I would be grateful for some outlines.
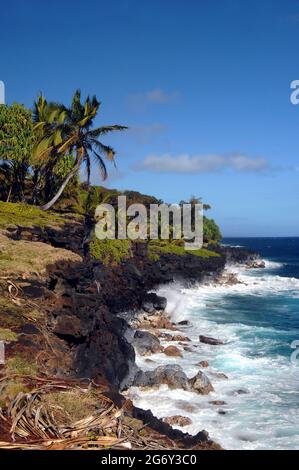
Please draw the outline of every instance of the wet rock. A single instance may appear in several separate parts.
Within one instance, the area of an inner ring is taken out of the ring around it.
[[[211,372],[209,373],[215,377],[222,379],[228,379],[228,376],[225,374],[221,372]]]
[[[156,362],[153,360],[148,358],[144,360],[146,361],[145,362],[150,364],[154,364]]]
[[[186,401],[182,400],[178,400],[175,402],[175,406],[180,409],[186,412],[191,413],[197,410],[198,408],[190,403]]]
[[[243,389],[238,389],[232,392],[233,395],[237,395],[248,394],[249,392],[247,390]]]
[[[151,327],[160,329],[173,329],[173,325],[171,321],[166,317],[159,315],[160,316],[151,317],[150,319],[150,323]]]
[[[133,386],[150,387],[165,384],[171,389],[181,389],[205,395],[214,390],[213,386],[207,377],[203,372],[199,371],[193,378],[189,379],[179,365],[168,365],[164,366],[160,366],[151,371],[140,371],[136,374]]]
[[[221,415],[225,415],[228,413],[226,411],[222,410],[218,410],[218,414]]]
[[[199,371],[196,375],[188,381],[192,391],[193,391],[200,394],[206,395],[213,391],[214,391],[214,389],[211,383],[206,375],[201,371]]]
[[[183,320],[177,323],[179,325],[186,326],[190,325],[190,321],[188,320]]]
[[[171,334],[163,332],[159,332],[158,335],[161,338],[167,341],[172,341],[173,337]]]
[[[208,361],[202,360],[204,361],[200,361],[198,364],[199,367],[205,368],[209,367],[209,365]]]
[[[163,352],[168,356],[178,357],[182,357],[182,353],[181,353],[180,349],[179,349],[175,346],[169,346],[165,348]]]
[[[184,449],[200,450],[207,449],[221,450],[221,448],[218,444],[214,443],[209,439],[209,435],[207,431],[203,430],[192,436],[177,429],[173,429],[171,426],[159,419],[153,416],[152,412],[148,410],[143,410],[139,408],[134,407],[133,412],[133,417],[139,419],[143,421],[143,423],[147,423],[150,428],[158,432],[163,435],[167,436],[178,444],[179,448]]]
[[[185,346],[183,347],[184,351],[189,352],[194,352],[194,351],[191,347]]]
[[[199,338],[200,342],[205,344],[214,345],[223,345],[224,343],[223,341],[215,338],[202,335],[200,335]]]
[[[136,324],[135,325],[136,327],[144,329],[170,329],[168,330],[174,329],[174,327],[171,321],[164,315],[156,314],[156,313],[151,315],[146,318],[144,318]]]
[[[262,260],[256,260],[246,263],[246,269],[264,269],[266,266],[264,261]]]
[[[154,303],[154,308],[159,311],[164,310],[166,309],[167,305],[167,299],[164,297],[156,295],[156,299]]]
[[[143,356],[149,355],[155,353],[160,352],[162,349],[159,339],[154,335],[146,331],[137,330],[134,335],[131,343],[139,354]]]
[[[172,337],[172,341],[190,342],[192,340],[186,336],[180,335],[175,335]]]
[[[166,423],[172,426],[174,425],[182,427],[192,424],[192,420],[190,418],[179,415],[176,415],[172,416],[166,417],[162,419],[164,423]]]
[[[217,406],[221,406],[226,405],[226,402],[221,400],[213,400],[208,402],[211,404]]]
[[[155,312],[155,307],[154,309],[153,303],[146,300],[145,299],[142,303],[142,309],[149,314],[150,314]]]
[[[165,309],[167,305],[167,299],[154,293],[149,293],[145,295],[145,296],[142,303],[142,309],[148,313],[150,314],[155,312],[156,311],[166,310]]]
[[[186,375],[183,371],[181,367],[177,365],[167,365],[165,366],[160,366],[152,371],[139,371],[136,376],[134,382],[134,386],[152,386],[164,384],[168,385],[169,388],[173,389],[177,389],[190,390],[191,388],[189,384],[188,379]]]
[[[235,273],[225,272],[222,275],[216,278],[216,282],[221,285],[226,286],[233,286],[239,284],[244,284],[243,282],[239,280]]]

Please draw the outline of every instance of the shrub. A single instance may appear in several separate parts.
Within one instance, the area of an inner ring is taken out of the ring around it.
[[[131,251],[131,242],[128,240],[117,240],[119,239],[112,240],[108,239],[102,240],[99,239],[94,236],[93,240],[89,243],[89,252],[91,257],[102,262],[102,263],[106,265],[113,264],[119,264],[126,259],[130,258],[132,256]]]
[[[33,376],[37,374],[37,364],[27,357],[23,356],[19,353],[14,356],[10,358],[6,361],[5,368],[5,374],[9,375],[10,374],[28,375]]]
[[[11,225],[18,226],[24,226],[31,227],[35,226],[44,227],[48,225],[60,223],[60,224],[64,224],[64,218],[56,214],[49,212],[45,212],[39,209],[38,207],[26,204],[18,203],[8,203],[0,201],[0,228],[5,228]]]
[[[0,341],[14,342],[17,341],[18,337],[18,335],[10,329],[4,328],[0,328]]]
[[[180,240],[174,240],[173,242],[169,242],[165,240],[160,241],[156,240],[148,243],[148,255],[151,260],[156,260],[158,256],[165,254],[173,254],[181,256],[187,255],[187,254],[204,258],[213,257],[218,257],[219,254],[210,250],[203,248],[196,250],[185,250],[184,245]]]

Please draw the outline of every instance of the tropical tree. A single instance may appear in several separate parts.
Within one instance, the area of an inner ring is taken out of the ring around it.
[[[222,239],[222,235],[219,227],[215,222],[213,219],[210,219],[205,216],[203,218],[203,238],[205,243],[218,243]]]
[[[33,190],[32,201],[35,205],[41,196],[44,200],[52,196],[52,192],[55,187],[54,181],[55,177],[55,168],[63,166],[64,160],[68,160],[68,156],[61,155],[58,151],[57,147],[62,143],[62,134],[65,133],[67,112],[62,105],[52,102],[48,103],[44,97],[40,96],[37,102],[34,103],[33,117],[35,134],[36,138],[31,161],[33,172]]]
[[[34,135],[31,111],[19,104],[13,104],[12,106],[4,105],[0,105],[0,151],[1,171],[2,176],[6,175],[6,182],[7,190],[6,199],[9,200],[12,194],[16,200],[22,201],[24,197],[25,180],[28,173],[34,142]]]
[[[110,132],[123,130],[128,128],[126,126],[114,125],[93,128],[94,120],[99,110],[101,104],[95,96],[91,98],[88,96],[85,101],[81,104],[81,93],[78,89],[74,95],[70,109],[54,103],[47,103],[42,96],[40,99],[41,110],[36,121],[35,129],[37,133],[41,132],[42,135],[35,149],[34,157],[37,162],[45,160],[53,163],[53,168],[60,159],[67,155],[74,155],[73,165],[53,197],[45,204],[41,208],[46,210],[53,206],[60,196],[71,179],[78,174],[80,168],[84,163],[87,173],[88,184],[93,160],[98,166],[103,179],[107,179],[107,171],[105,158],[115,164],[115,152],[113,148],[101,142],[99,139]]]

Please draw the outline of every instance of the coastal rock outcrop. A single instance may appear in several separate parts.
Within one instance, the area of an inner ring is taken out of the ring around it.
[[[168,356],[177,357],[182,357],[182,353],[180,349],[175,346],[169,346],[165,348],[163,352]]]
[[[174,341],[186,342],[190,342],[192,340],[189,337],[181,335],[174,335],[171,340]]]
[[[264,269],[266,266],[265,262],[262,260],[255,260],[253,261],[247,262],[245,266],[247,270],[248,269]]]
[[[166,310],[165,309],[167,305],[167,299],[154,293],[147,293],[144,297],[141,307],[144,311],[150,314],[156,311]]]
[[[165,366],[160,366],[153,370],[149,371],[139,371],[136,376],[134,382],[134,386],[149,387],[159,386],[165,383],[171,389],[182,389],[188,391],[192,391],[197,393],[206,395],[207,394],[214,390],[212,384],[204,373],[200,371],[193,378],[189,379],[179,365],[167,365]]]
[[[164,423],[166,423],[172,426],[174,426],[172,425],[183,427],[192,424],[192,420],[190,418],[183,416],[179,415],[175,415],[173,416],[169,416],[162,419]]]
[[[200,361],[198,364],[199,367],[205,368],[209,367],[209,365],[208,361],[202,360],[204,361]]]
[[[183,321],[179,321],[177,324],[181,326],[188,326],[190,325],[190,321],[188,320],[181,320]]]
[[[188,379],[186,375],[183,371],[181,367],[177,365],[168,365],[164,366],[160,366],[153,370],[149,371],[139,371],[136,376],[134,382],[134,386],[148,387],[155,386],[159,386],[165,383],[171,389],[178,389],[189,390],[190,386],[189,387]]]
[[[193,392],[194,391],[200,394],[206,395],[213,391],[214,391],[214,389],[211,383],[206,375],[201,371],[199,371],[193,378],[189,380],[189,384]]]
[[[241,281],[240,281],[235,273],[228,272],[224,272],[219,276],[218,276],[216,280],[217,284],[219,284],[225,286],[233,286],[239,284],[245,284]]]
[[[154,335],[146,331],[137,330],[134,335],[131,342],[137,352],[142,356],[153,354],[159,352],[163,349],[158,338]]]
[[[215,406],[221,406],[226,405],[226,402],[222,400],[213,400],[209,402],[211,404]]]
[[[199,337],[199,341],[202,343],[212,345],[224,345],[224,343],[223,341],[212,337],[201,335]]]

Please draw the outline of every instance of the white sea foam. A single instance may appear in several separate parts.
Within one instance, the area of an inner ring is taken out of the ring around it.
[[[188,345],[191,351],[184,351],[181,344],[162,341],[162,345],[174,344],[182,350],[183,358],[169,357],[161,353],[151,356],[152,363],[143,357],[137,357],[137,364],[144,369],[153,369],[162,364],[179,364],[190,378],[197,373],[199,360],[207,360],[211,366],[204,371],[213,383],[215,391],[207,396],[199,395],[181,390],[170,390],[164,385],[158,389],[143,391],[135,387],[128,391],[136,406],[146,409],[150,408],[158,418],[180,414],[188,417],[192,420],[192,424],[181,429],[192,434],[204,429],[208,430],[210,436],[225,448],[232,449],[299,449],[299,430],[298,405],[299,397],[298,368],[291,365],[290,360],[278,352],[282,342],[288,342],[290,331],[281,331],[278,338],[276,329],[271,326],[258,326],[235,321],[218,323],[215,318],[218,314],[224,317],[230,314],[228,297],[236,295],[246,303],[248,298],[283,295],[290,297],[298,297],[299,287],[299,279],[271,275],[270,269],[278,269],[278,264],[266,262],[266,269],[248,270],[244,267],[228,266],[228,272],[234,272],[242,283],[227,287],[211,282],[186,289],[182,285],[175,283],[160,288],[158,293],[167,297],[168,301],[167,310],[174,321],[189,320],[192,326],[178,326],[180,332],[187,335],[192,341]],[[222,346],[213,346],[200,343],[197,337],[201,334],[220,338],[226,343]],[[214,406],[209,402],[213,400],[223,400],[227,404],[223,406]],[[223,372],[229,376],[228,380],[217,376],[217,372]],[[266,352],[272,348],[277,348],[277,353],[272,356]],[[294,339],[299,332],[294,330]]]
[[[277,262],[276,261],[272,261],[265,259],[264,258],[265,268],[268,269],[278,269],[280,268],[285,264]]]

